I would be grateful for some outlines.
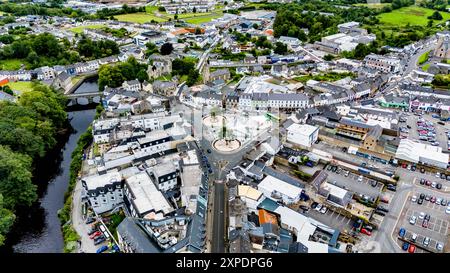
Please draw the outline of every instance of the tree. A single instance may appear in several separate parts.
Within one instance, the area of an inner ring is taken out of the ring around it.
[[[327,61],[330,61],[334,59],[334,56],[330,54],[326,54],[323,59]]]
[[[179,19],[178,18],[178,14],[175,14],[174,17],[175,20]]]
[[[442,20],[443,18],[441,14],[437,11],[434,11],[432,15],[427,17],[429,18],[428,19],[438,20]]]
[[[428,20],[427,27],[432,27],[433,25],[433,20]]]
[[[163,12],[167,11],[166,10],[165,7],[161,6],[159,8],[158,6],[158,11]]]
[[[202,29],[198,27],[196,27],[195,30],[195,34],[197,34],[197,35],[202,33]]]
[[[125,81],[125,77],[122,74],[122,72],[118,66],[114,66],[104,65],[100,67],[99,72],[99,78],[98,82],[100,91],[104,90],[105,85],[106,86],[111,87],[113,88],[121,86],[121,84]]]
[[[173,49],[173,45],[170,43],[166,43],[162,45],[160,51],[161,55],[168,55],[172,53]]]
[[[0,192],[3,196],[3,204],[6,209],[14,209],[17,205],[30,206],[37,198],[36,187],[32,182],[31,166],[32,162],[29,156],[13,152],[10,148],[0,145]]]
[[[146,43],[146,53],[145,51],[146,56],[149,56],[153,54],[158,52],[159,51],[157,47],[154,43],[150,42]]]
[[[3,92],[4,92],[10,95],[14,95],[14,93],[11,88],[7,85],[6,85],[2,87]]]
[[[188,79],[186,80],[186,84],[189,86],[191,86],[195,84],[199,79],[200,75],[198,71],[194,69],[192,70],[190,70],[188,74]]]
[[[194,5],[193,12],[194,13],[198,12],[197,11],[196,7]]]
[[[13,224],[15,220],[15,215],[9,210],[5,208],[4,207],[4,203],[2,194],[0,194],[0,246],[4,244],[5,238],[5,236],[9,231]]]
[[[274,51],[276,54],[280,54],[281,55],[287,53],[288,49],[287,51],[287,45],[283,43],[279,42],[278,41],[275,45],[275,47]]]
[[[148,72],[147,74],[146,70],[142,69],[137,73],[137,78],[141,83],[145,81],[148,81],[149,79]]]
[[[255,23],[251,26],[255,29],[258,29],[259,25],[258,27],[258,24]]]

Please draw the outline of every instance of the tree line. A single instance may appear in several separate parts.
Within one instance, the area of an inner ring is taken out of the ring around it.
[[[66,99],[62,94],[44,85],[36,83],[32,90],[21,95],[17,103],[4,101],[0,102],[0,245],[4,244],[7,235],[15,220],[15,213],[17,209],[30,207],[37,199],[37,185],[33,184],[33,169],[37,161],[42,159],[48,151],[55,147],[57,134],[67,127],[67,115],[65,111]]]
[[[0,50],[0,60],[19,59],[23,60],[27,69],[32,69],[44,66],[66,65],[82,61],[86,61],[119,54],[119,46],[113,41],[107,40],[95,41],[83,35],[81,39],[76,45],[72,45],[70,41],[66,38],[60,40],[50,33],[43,33],[36,35],[22,35],[16,38],[14,35],[6,35],[0,36],[0,40],[7,45]]]
[[[149,79],[147,72],[148,65],[140,63],[133,57],[129,57],[127,61],[118,64],[110,65],[102,65],[100,68],[98,73],[99,77],[98,83],[99,87],[99,90],[104,90],[105,86],[113,88],[120,87],[124,81],[134,80],[137,79],[141,82]]]

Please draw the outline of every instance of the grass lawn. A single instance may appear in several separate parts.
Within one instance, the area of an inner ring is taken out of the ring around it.
[[[407,6],[409,7],[404,7],[393,11],[388,13],[383,13],[378,16],[381,24],[393,26],[404,26],[408,24],[413,25],[419,25],[426,26],[429,20],[427,17],[431,15],[434,11],[433,10],[416,6]],[[446,12],[440,12],[444,20],[438,21],[434,21],[435,24],[443,22],[450,19],[450,13]]]
[[[431,51],[431,50],[424,53],[419,57],[418,61],[418,65],[420,65],[424,63],[428,60],[429,55]]]
[[[157,22],[163,22],[168,20],[154,15],[141,12],[137,13],[136,13],[117,15],[113,17],[119,21],[136,23],[140,23],[140,24],[152,21],[153,20]]]
[[[15,91],[19,91],[20,93],[25,92],[31,91],[32,89],[33,83],[30,81],[19,81],[15,82],[10,82],[7,84],[11,89]]]
[[[423,71],[427,71],[430,65],[429,63],[427,64],[425,64],[422,68]]]
[[[201,15],[203,14],[197,14],[187,18],[186,16],[184,19],[187,23],[194,24],[200,24],[209,22],[214,19],[219,18],[223,16],[223,13],[219,12],[221,13],[208,13]]]
[[[73,84],[75,84],[79,81],[85,77],[83,76],[75,76],[71,78],[72,85]]]
[[[100,24],[98,25],[92,25],[80,26],[72,28],[69,30],[75,33],[83,33],[83,30],[87,28],[88,29],[99,29],[104,27],[107,25]]]
[[[7,60],[0,60],[0,70],[17,70],[21,68],[21,64],[25,64],[26,63],[24,60],[18,59],[11,59]]]

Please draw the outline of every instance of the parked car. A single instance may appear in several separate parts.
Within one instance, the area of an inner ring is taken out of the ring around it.
[[[439,251],[443,251],[443,244],[441,243],[437,243],[436,245],[436,249]]]
[[[442,189],[442,184],[441,183],[437,183],[436,185],[436,189]]]
[[[433,183],[431,181],[427,180],[426,181],[426,186],[429,186]]]
[[[108,246],[104,245],[105,246],[101,246],[101,247],[97,249],[96,253],[101,253],[107,250],[108,250]]]
[[[404,242],[402,246],[402,249],[405,251],[407,251],[409,247],[409,243],[408,242]]]
[[[317,207],[318,203],[316,202],[314,202],[311,204],[311,208],[314,209]]]
[[[425,198],[426,201],[430,201],[431,197],[431,195],[426,195]]]
[[[449,205],[446,209],[445,213],[448,214],[450,214],[450,207]]]
[[[448,201],[446,199],[442,199],[441,204],[442,206],[446,206],[448,203]]]
[[[430,242],[430,238],[429,237],[425,237],[423,241],[423,245],[426,246],[428,246]]]
[[[424,219],[426,215],[424,212],[420,212],[419,216],[417,217],[420,219]]]
[[[410,253],[414,253],[416,248],[415,246],[411,244],[408,249],[409,254]]]
[[[328,165],[327,168],[328,172],[329,171],[331,170],[333,166],[332,165]]]
[[[423,203],[423,199],[418,199],[417,203],[418,205],[422,205]]]
[[[323,206],[321,210],[320,209],[320,213],[325,214],[327,211],[328,210],[327,207]]]
[[[417,218],[417,217],[413,215],[413,216],[410,217],[409,223],[413,225],[415,225]]]
[[[211,150],[209,149],[207,149],[207,153],[211,153]]]
[[[422,224],[422,226],[423,228],[427,228],[428,226],[428,220],[424,220]]]
[[[446,175],[443,173],[441,173],[440,178],[442,179],[446,179]]]
[[[94,222],[95,222],[95,218],[91,217],[88,217],[85,222],[86,224],[90,224]]]
[[[416,233],[412,233],[411,236],[411,240],[415,242],[417,238],[418,235]]]
[[[420,199],[424,199],[425,198],[425,194],[423,193],[421,193],[419,197]]]
[[[322,208],[322,204],[318,204],[315,209],[315,210],[320,212],[320,211]]]
[[[399,232],[399,236],[402,237],[404,237],[406,233],[406,230],[404,228],[400,228]]]
[[[361,174],[358,178],[358,182],[362,182],[363,181],[363,177]]]
[[[387,184],[387,189],[392,191],[396,191],[396,186],[392,184]]]
[[[97,227],[92,227],[88,232],[88,233],[86,234],[91,235],[95,232],[99,230],[98,229]]]
[[[431,185],[432,188],[436,188],[437,183],[436,182],[432,182]]]
[[[99,236],[103,234],[102,233],[101,231],[98,231],[94,232],[94,233],[90,235],[90,239],[94,239],[94,238]]]
[[[372,187],[376,187],[378,185],[377,181],[373,180],[372,179],[371,185]]]
[[[386,208],[382,206],[378,206],[376,209],[387,213],[388,212],[390,211]]]
[[[365,234],[369,236],[371,236],[371,232],[364,228],[362,228],[361,231],[361,233]]]
[[[411,198],[411,202],[413,202],[413,203],[417,201],[417,196],[415,195],[414,194]]]
[[[94,240],[94,245],[97,245],[102,243],[106,241],[106,238],[102,235],[98,237]]]
[[[425,173],[425,169],[423,168],[421,168],[420,171],[421,173]]]
[[[430,200],[431,203],[435,203],[436,201],[436,197],[432,196]]]

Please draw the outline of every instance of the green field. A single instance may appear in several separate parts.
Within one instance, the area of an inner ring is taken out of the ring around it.
[[[150,14],[146,14],[146,13],[141,12],[139,13],[124,14],[120,15],[114,16],[118,21],[129,22],[142,24],[143,23],[150,22],[153,20],[157,22],[162,22],[167,21],[167,19]]]
[[[32,90],[33,83],[32,82],[18,81],[16,82],[10,82],[7,84],[12,90],[22,92],[27,92]]]
[[[21,64],[22,64],[26,63],[22,60],[20,59],[11,59],[7,60],[0,60],[0,70],[17,70],[21,68]]]
[[[411,6],[407,7],[401,8],[388,13],[383,13],[378,16],[381,24],[393,26],[404,26],[408,24],[413,25],[417,25],[426,26],[429,20],[427,17],[431,15],[434,11],[433,10],[416,6]],[[433,21],[436,23],[445,22],[446,20],[450,20],[450,13],[446,12],[440,12],[444,20],[438,21]]]
[[[189,17],[184,19],[187,23],[194,24],[200,24],[209,22],[214,19],[222,17],[224,15],[221,13],[208,13],[210,14],[197,15]]]
[[[83,33],[83,30],[86,29],[99,29],[105,27],[105,25],[101,24],[97,25],[94,25],[80,26],[72,28],[69,30],[75,33]]]
[[[423,65],[422,69],[423,71],[427,71],[430,65],[429,63],[424,65]]]
[[[428,60],[429,55],[431,51],[428,51],[424,53],[419,57],[418,61],[418,65],[420,65],[424,63]]]

